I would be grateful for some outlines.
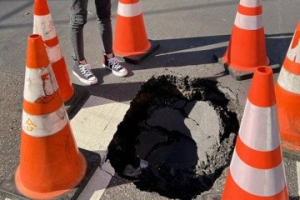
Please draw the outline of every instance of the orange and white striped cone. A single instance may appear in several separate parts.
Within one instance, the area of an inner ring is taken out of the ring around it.
[[[282,144],[284,155],[292,156],[300,161],[300,111],[299,107],[300,103],[300,42],[300,21],[299,21],[292,40],[288,50],[275,87],[276,95],[278,106],[278,111],[280,132],[282,140]]]
[[[62,53],[58,38],[50,12],[48,5],[46,0],[34,0],[34,16],[33,29],[33,33],[41,35],[45,43],[47,54],[48,52],[48,57],[52,66],[59,88],[61,96],[64,102],[68,102],[73,97],[74,93],[74,89],[68,73],[66,63]]]
[[[21,139],[20,154],[20,162],[15,175],[15,183],[20,193],[27,197],[34,199],[50,199],[63,194],[74,188],[81,180],[85,174],[87,166],[85,159],[79,151],[76,145],[65,109],[59,92],[57,83],[45,49],[44,43],[40,35],[34,34],[29,36],[28,40],[24,92]]]
[[[225,66],[225,67],[234,78],[238,80],[241,80],[252,77],[254,72],[257,67],[269,65],[269,60],[267,56],[266,49],[264,27],[262,16],[262,7],[261,0],[240,0],[240,3],[238,7],[237,12],[230,39],[229,44],[225,53],[221,58],[218,58],[219,63]],[[278,69],[281,67],[278,65],[269,66],[274,70]]]
[[[118,8],[117,12],[115,32],[114,43],[113,48],[116,55],[124,58],[125,61],[130,63],[137,64],[147,57],[152,53],[159,48],[159,43],[149,40],[148,40],[140,4],[139,0],[120,0],[118,4]]]
[[[289,200],[287,188],[281,149],[275,96],[272,70],[268,67],[257,67],[252,81],[241,124],[235,147],[222,196],[222,200]]]

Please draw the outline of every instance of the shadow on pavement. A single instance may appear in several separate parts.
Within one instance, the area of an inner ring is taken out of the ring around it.
[[[144,61],[137,67],[131,67],[133,71],[135,70],[139,70],[155,68],[172,67],[181,67],[191,65],[202,65],[207,64],[216,63],[214,57],[214,53],[218,52],[222,54],[226,52],[227,44],[223,45],[219,43],[229,42],[230,38],[230,35],[221,35],[217,36],[211,36],[188,38],[157,40],[161,47],[152,55]],[[282,34],[272,34],[266,35],[266,42],[267,54],[271,61],[271,63],[282,64],[286,54],[291,39],[294,33],[284,33]],[[203,50],[193,50],[201,47],[206,49]],[[212,47],[217,45],[222,47]]]

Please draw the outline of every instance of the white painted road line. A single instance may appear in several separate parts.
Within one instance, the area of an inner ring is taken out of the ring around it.
[[[99,200],[103,194],[111,179],[114,174],[114,170],[109,163],[105,163],[101,166],[102,167],[97,169],[87,185],[83,191],[78,198],[78,200]]]
[[[297,176],[298,190],[298,196],[300,196],[300,162],[297,162],[296,160],[296,166],[297,170],[296,168]]]
[[[109,162],[105,162],[107,148],[116,131],[119,124],[123,119],[125,114],[129,107],[129,105],[113,101],[99,97],[91,96],[75,117],[70,122],[77,145],[81,148],[91,151],[95,152],[101,155],[101,167],[99,167],[77,200],[99,200],[103,194],[111,179],[114,174],[114,170],[111,166]]]

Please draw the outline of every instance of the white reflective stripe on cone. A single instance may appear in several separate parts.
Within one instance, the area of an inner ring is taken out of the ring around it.
[[[237,12],[234,25],[235,24],[238,27],[242,29],[249,30],[257,30],[263,27],[262,15],[251,16],[240,14],[242,13]]]
[[[259,107],[254,105],[248,100],[247,100],[240,128],[239,135],[240,138],[244,144],[253,149],[260,151],[271,151],[277,148],[280,144],[279,133],[277,113],[277,109],[275,105],[271,107]]]
[[[296,63],[300,64],[300,38],[297,45],[295,48],[291,48],[292,44],[293,43],[291,43],[287,53],[287,57],[292,61],[296,62]]]
[[[52,135],[62,130],[67,124],[69,120],[65,110],[64,105],[62,105],[59,109],[52,113],[45,115],[31,115],[23,111],[22,122],[22,130],[27,134],[36,137],[43,137]]]
[[[58,90],[58,87],[56,79],[51,66],[48,66],[48,67],[36,69],[31,69],[26,67],[25,77],[24,90],[24,99],[29,102],[34,102],[38,99],[45,96],[51,95]]]
[[[50,61],[52,63],[54,63],[60,60],[62,57],[61,49],[59,44],[56,45],[52,47],[50,47],[46,46],[46,50]]]
[[[247,7],[251,7],[252,8],[258,7],[262,5],[261,0],[241,0],[240,3],[240,5]]]
[[[45,42],[46,39],[47,40],[54,39],[52,38],[56,37],[56,32],[51,15],[50,14],[42,16],[34,15],[33,32],[35,34],[40,34]]]
[[[266,170],[257,169],[250,166],[243,162],[236,153],[236,151],[234,151],[232,159],[230,166],[230,172],[234,181],[238,185],[244,190],[249,193],[255,195],[267,197],[276,195],[283,190],[286,184],[285,181],[284,168],[281,164],[274,168]]]
[[[134,17],[140,15],[142,13],[141,9],[140,4],[139,2],[132,4],[126,4],[119,2],[118,6],[118,10],[117,12],[120,16],[127,17]]]
[[[278,81],[277,81],[280,86],[287,91],[288,91],[295,94],[300,94],[300,75],[296,75],[292,73],[291,73],[287,70],[286,70],[284,66],[281,69],[278,79]]]

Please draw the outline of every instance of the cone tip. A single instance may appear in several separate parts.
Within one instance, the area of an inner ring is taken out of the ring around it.
[[[250,88],[248,98],[250,102],[257,106],[264,107],[270,107],[276,104],[276,103],[273,78],[273,72],[271,68],[267,66],[264,66],[256,68]]]
[[[48,7],[47,1],[45,0],[35,0],[34,3],[34,15],[46,15],[50,13],[50,11]]]
[[[38,34],[32,34],[28,36],[28,39],[33,40],[37,40],[42,37]]]
[[[256,73],[258,73],[263,76],[270,76],[271,74],[271,77],[273,73],[270,67],[264,66],[260,66],[262,67],[258,67],[255,72]]]
[[[27,50],[26,63],[26,67],[31,68],[38,68],[45,67],[49,65],[49,60],[44,43],[41,36],[38,34],[30,34],[28,38]]]

